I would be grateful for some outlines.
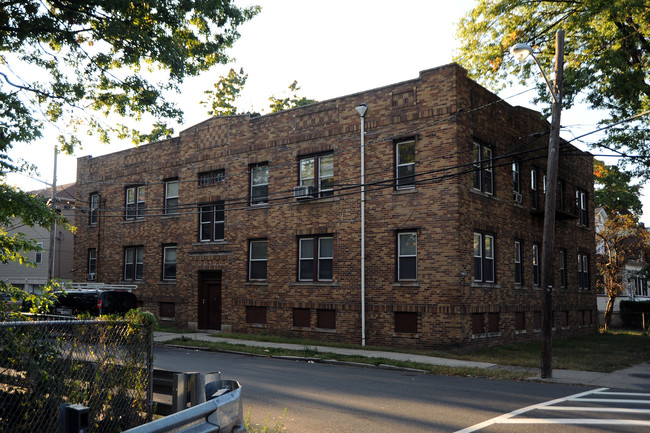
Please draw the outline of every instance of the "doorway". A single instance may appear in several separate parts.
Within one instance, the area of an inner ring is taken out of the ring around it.
[[[222,297],[221,284],[222,278],[221,271],[209,271],[205,272],[199,272],[198,297],[198,329],[208,329],[221,330],[221,321]]]

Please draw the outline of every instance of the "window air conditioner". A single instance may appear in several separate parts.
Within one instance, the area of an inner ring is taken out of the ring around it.
[[[514,192],[514,199],[515,203],[517,203],[521,204],[522,202],[522,194]]]
[[[313,198],[313,187],[311,186],[296,186],[293,190],[294,194],[294,198],[299,199],[304,199]]]
[[[87,281],[95,281],[95,278],[96,274],[94,273],[88,273],[87,276]]]

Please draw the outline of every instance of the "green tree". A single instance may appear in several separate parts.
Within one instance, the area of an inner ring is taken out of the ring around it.
[[[285,98],[277,98],[274,96],[272,96],[268,99],[271,103],[270,107],[272,113],[276,113],[282,111],[293,108],[306,105],[317,102],[318,101],[304,97],[299,97],[297,93],[300,89],[296,80],[290,84],[288,88],[291,93],[291,95]]]
[[[583,97],[591,108],[607,110],[609,115],[601,124],[611,126],[607,131],[607,138],[599,144],[640,158],[621,159],[623,165],[637,175],[650,177],[650,132],[650,115],[641,116],[633,122],[617,123],[650,110],[650,8],[646,0],[586,0],[564,1],[536,0],[478,0],[477,4],[459,23],[457,35],[461,45],[455,57],[456,61],[468,70],[473,78],[497,91],[512,84],[514,76],[522,83],[532,78],[537,80],[538,95],[534,102],[549,101],[550,96],[534,62],[519,63],[510,56],[509,48],[516,43],[525,42],[534,47],[542,67],[548,74],[552,69],[556,29],[564,29],[566,33],[565,61],[564,106],[569,107]]]
[[[36,249],[36,245],[22,234],[8,235],[9,225],[19,217],[23,224],[49,227],[58,216],[40,199],[6,185],[6,173],[28,170],[26,166],[10,158],[7,153],[19,143],[27,143],[42,136],[45,125],[55,125],[61,132],[58,138],[60,149],[69,152],[81,144],[80,133],[87,132],[106,144],[113,138],[129,138],[135,143],[147,142],[172,133],[167,121],[182,121],[182,112],[166,98],[166,93],[176,91],[185,77],[197,75],[214,65],[229,62],[226,52],[239,37],[238,27],[259,13],[259,6],[240,8],[231,0],[211,1],[189,0],[155,0],[151,2],[63,0],[25,0],[2,2],[0,6],[0,156],[0,261],[28,262],[23,252]],[[155,119],[150,130],[142,131],[115,119],[142,120],[145,115]]]
[[[626,214],[630,213],[640,216],[642,213],[642,203],[640,199],[642,186],[641,184],[632,185],[632,180],[633,176],[630,173],[621,171],[618,166],[609,166],[599,161],[594,161],[594,180],[596,185],[595,196],[595,205],[598,207],[603,207],[608,214]]]
[[[611,214],[603,223],[601,228],[596,232],[600,253],[597,257],[597,270],[600,277],[598,281],[599,288],[609,297],[604,314],[605,324],[605,329],[610,329],[611,321],[615,299],[622,294],[626,284],[624,280],[624,272],[625,266],[629,260],[641,258],[650,247],[650,234],[646,228],[639,224],[638,217],[632,214]]]
[[[208,115],[212,116],[237,115],[237,109],[233,104],[238,97],[244,86],[249,75],[244,73],[243,67],[238,74],[232,67],[226,76],[220,76],[219,80],[214,85],[214,90],[208,90],[204,92],[208,97],[208,101],[201,101],[201,105],[209,106]]]

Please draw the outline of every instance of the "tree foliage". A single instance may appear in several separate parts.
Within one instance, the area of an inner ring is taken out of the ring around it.
[[[642,203],[640,199],[642,186],[641,184],[632,185],[632,176],[630,173],[621,171],[618,166],[608,166],[599,161],[594,161],[594,179],[596,186],[594,202],[596,207],[603,207],[608,214],[626,214],[630,213],[640,216],[642,213]]]
[[[296,80],[294,80],[289,86],[288,88],[291,93],[291,95],[285,98],[279,98],[272,96],[268,99],[271,103],[270,107],[272,113],[276,113],[282,111],[293,108],[306,105],[317,102],[315,100],[304,97],[297,96],[300,89]]]
[[[57,124],[72,132],[58,136],[63,149],[69,151],[80,141],[76,134],[80,126],[88,127],[106,143],[113,134],[122,138],[129,137],[136,143],[154,140],[170,131],[165,121],[182,119],[182,112],[171,102],[166,100],[164,92],[176,90],[185,77],[197,75],[215,65],[229,60],[225,52],[239,37],[238,27],[259,12],[259,7],[237,8],[231,0],[211,1],[156,0],[151,2],[62,0],[50,1],[27,0],[20,2],[4,2],[0,7],[0,102],[3,106],[5,129],[11,132],[0,137],[0,152],[17,141],[27,141],[41,135],[44,122]],[[158,120],[150,131],[143,132],[122,124],[112,125],[99,121],[92,113],[108,116],[113,114],[138,120],[147,113]]]
[[[534,49],[543,69],[550,73],[555,52],[555,34],[557,29],[565,29],[566,37],[564,74],[564,106],[569,107],[582,98],[593,108],[606,110],[610,115],[601,124],[611,126],[607,131],[607,138],[598,145],[620,150],[625,155],[633,155],[638,158],[623,159],[622,164],[632,169],[635,174],[650,177],[650,117],[646,115],[637,118],[635,122],[617,123],[650,110],[650,5],[647,0],[586,0],[564,1],[536,0],[478,0],[477,5],[460,21],[457,34],[461,45],[454,59],[467,69],[473,78],[497,91],[512,84],[515,76],[521,84],[536,78],[538,95],[534,102],[549,101],[550,96],[534,62],[518,63],[509,53],[509,47],[520,42],[529,43]]]
[[[208,96],[208,101],[201,101],[201,105],[209,106],[208,115],[214,116],[237,115],[237,109],[234,103],[244,87],[249,74],[245,74],[243,68],[237,74],[232,67],[226,76],[220,76],[219,80],[214,85],[214,90],[208,90],[204,92]]]
[[[605,311],[605,329],[609,328],[611,320],[615,298],[622,294],[627,283],[624,279],[624,269],[629,260],[642,260],[650,249],[650,234],[646,228],[639,224],[638,217],[632,214],[614,214],[609,215],[603,223],[601,229],[596,231],[597,238],[601,252],[597,257],[597,267],[600,278],[598,283],[600,287],[608,297],[608,301]]]

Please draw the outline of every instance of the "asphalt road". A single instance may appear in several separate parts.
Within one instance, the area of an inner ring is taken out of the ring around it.
[[[284,423],[289,433],[332,432],[398,432],[409,433],[469,431],[492,432],[585,432],[589,431],[626,432],[646,431],[650,425],[590,425],[574,425],[570,422],[560,425],[548,422],[508,423],[489,423],[476,430],[471,430],[471,426],[531,406],[545,418],[549,412],[544,406],[550,401],[561,399],[557,404],[558,412],[565,398],[585,393],[591,396],[595,389],[577,386],[428,375],[420,373],[253,357],[242,355],[156,347],[154,362],[156,367],[170,370],[208,372],[221,370],[223,379],[236,379],[242,384],[244,413],[250,409],[254,423],[264,424],[266,416],[271,416],[267,424],[273,426],[286,408]],[[571,418],[585,415],[572,413]],[[650,423],[650,415],[644,415],[646,420]],[[605,405],[612,406],[607,398]],[[649,408],[647,401],[643,407]]]

